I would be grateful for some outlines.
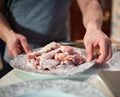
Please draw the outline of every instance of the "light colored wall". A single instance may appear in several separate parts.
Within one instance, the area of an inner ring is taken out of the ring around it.
[[[120,42],[120,0],[113,0],[112,7],[112,14],[111,27],[111,38],[116,39],[114,40],[119,40]]]

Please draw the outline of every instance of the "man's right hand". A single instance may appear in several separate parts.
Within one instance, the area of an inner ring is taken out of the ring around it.
[[[7,46],[8,53],[10,56],[15,57],[20,54],[24,52],[28,54],[30,52],[31,52],[30,48],[27,41],[26,37],[20,34],[15,33],[13,34],[7,38],[6,44]]]

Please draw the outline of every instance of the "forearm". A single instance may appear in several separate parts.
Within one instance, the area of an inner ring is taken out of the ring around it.
[[[1,39],[5,42],[7,42],[7,38],[12,36],[14,33],[10,27],[7,21],[1,11],[0,13],[0,39]]]
[[[103,21],[103,13],[101,8],[97,0],[77,0],[79,6],[83,15],[83,23],[86,29],[90,26],[91,26],[91,24],[95,27],[99,29],[101,29]]]

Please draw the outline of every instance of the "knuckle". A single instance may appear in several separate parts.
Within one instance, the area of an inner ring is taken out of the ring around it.
[[[20,40],[25,41],[26,41],[26,38],[24,37]]]

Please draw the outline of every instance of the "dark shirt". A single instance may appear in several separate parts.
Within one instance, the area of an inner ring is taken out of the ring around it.
[[[11,0],[11,2],[12,3],[8,4],[9,13],[8,15],[10,25],[11,23],[12,30],[13,28],[15,32],[20,33],[26,36],[27,38],[30,43],[34,43],[43,44],[48,43],[52,41],[62,41],[66,40],[68,35],[69,35],[68,30],[66,23],[67,18],[69,10],[70,4],[71,4],[71,0]]]

